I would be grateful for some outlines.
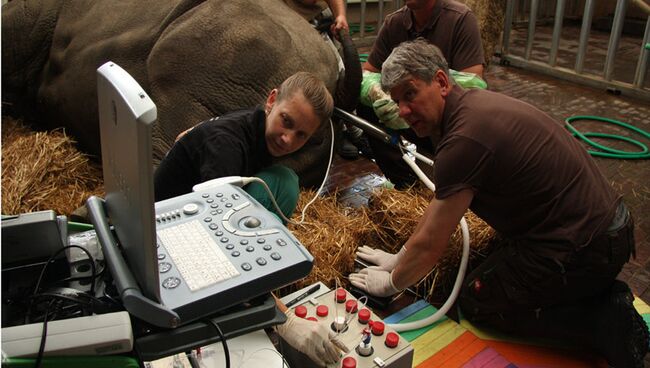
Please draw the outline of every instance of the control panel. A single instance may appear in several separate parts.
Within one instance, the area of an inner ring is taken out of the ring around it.
[[[210,188],[155,203],[158,266],[161,295],[164,304],[181,314],[207,314],[247,300],[287,284],[310,273],[313,258],[297,239],[288,231],[278,218],[240,188],[229,185]],[[201,311],[189,311],[197,306],[192,302],[207,299],[208,303],[201,303]]]
[[[357,299],[350,293],[342,288],[327,292],[318,297],[309,299],[294,308],[292,312],[299,317],[327,324],[337,335],[339,340],[343,342],[349,351],[340,362],[329,367],[359,368],[376,367],[411,368],[413,359],[413,347],[396,332],[385,325],[383,321],[364,304],[364,297]]]

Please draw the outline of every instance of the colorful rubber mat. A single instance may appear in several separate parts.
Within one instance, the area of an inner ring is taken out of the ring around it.
[[[588,352],[547,346],[535,341],[518,339],[481,330],[462,318],[459,324],[445,316],[434,325],[417,330],[404,332],[400,335],[409,341],[414,349],[413,367],[424,368],[440,367],[451,368],[457,367],[480,368],[590,368],[599,367],[608,368],[605,360]],[[435,313],[436,308],[423,301],[419,301],[384,319],[384,323],[393,323],[408,322],[421,319]],[[650,306],[635,297],[634,306],[650,327]]]

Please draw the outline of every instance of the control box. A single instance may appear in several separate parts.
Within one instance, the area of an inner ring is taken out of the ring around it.
[[[379,367],[408,368],[412,367],[413,357],[413,347],[396,332],[385,325],[380,318],[364,305],[364,298],[357,299],[349,292],[342,288],[327,292],[315,298],[307,299],[291,311],[299,317],[308,319],[327,324],[338,336],[339,340],[345,344],[349,351],[338,363],[327,367],[355,367],[360,368]]]

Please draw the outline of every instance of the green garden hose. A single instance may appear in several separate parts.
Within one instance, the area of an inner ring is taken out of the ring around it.
[[[601,151],[587,150],[593,156],[622,159],[646,159],[650,158],[650,151],[646,145],[639,141],[628,137],[618,135],[603,133],[594,133],[592,132],[582,133],[572,126],[572,122],[580,120],[589,120],[613,124],[617,125],[637,133],[647,139],[650,139],[650,133],[626,123],[621,122],[616,120],[597,116],[588,116],[572,116],[565,119],[565,127],[576,137],[582,140],[588,144],[600,150]],[[642,150],[633,152],[614,149],[600,144],[587,137],[593,137],[618,140],[630,143],[640,148]]]

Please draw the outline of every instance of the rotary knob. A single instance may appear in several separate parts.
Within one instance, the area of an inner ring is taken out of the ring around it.
[[[194,214],[198,213],[199,209],[198,205],[197,205],[193,203],[189,203],[183,206],[183,213],[189,216],[190,215],[194,215]]]

